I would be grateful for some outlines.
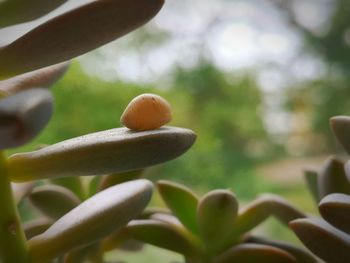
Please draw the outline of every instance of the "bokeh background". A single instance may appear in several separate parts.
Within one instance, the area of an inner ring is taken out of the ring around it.
[[[346,0],[167,0],[164,8],[155,19],[146,26],[119,40],[81,57],[73,62],[67,74],[53,89],[56,100],[56,109],[53,119],[47,128],[33,143],[13,152],[35,149],[38,144],[49,144],[87,133],[120,126],[119,119],[124,108],[134,96],[147,92],[163,95],[172,104],[174,117],[171,124],[192,129],[198,134],[197,142],[189,152],[177,160],[149,169],[147,175],[151,180],[168,179],[188,185],[200,194],[215,188],[232,189],[243,204],[265,192],[272,192],[282,195],[299,207],[311,213],[316,213],[316,209],[303,181],[303,168],[318,167],[332,154],[344,155],[329,127],[329,117],[350,114],[350,1]],[[148,246],[142,255],[117,254],[128,258],[128,262],[161,262],[177,256]],[[275,238],[297,242],[296,238],[271,218],[258,231]],[[71,0],[62,9],[78,4],[80,0]],[[20,25],[17,31],[25,30],[26,25]],[[154,203],[160,202],[156,195]]]

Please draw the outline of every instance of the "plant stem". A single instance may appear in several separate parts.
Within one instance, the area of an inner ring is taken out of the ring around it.
[[[19,216],[18,210],[13,197],[12,190],[9,178],[7,176],[6,158],[3,152],[0,150],[0,200],[1,204],[0,209],[0,262],[5,262],[28,263],[28,254],[26,240]]]

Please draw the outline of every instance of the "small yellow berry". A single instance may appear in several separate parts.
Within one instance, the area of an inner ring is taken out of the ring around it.
[[[171,107],[169,103],[163,98],[155,94],[143,94],[134,98],[128,105],[123,113],[121,117],[121,123],[126,127],[130,129],[139,131],[146,130],[150,130],[157,129],[171,121]]]

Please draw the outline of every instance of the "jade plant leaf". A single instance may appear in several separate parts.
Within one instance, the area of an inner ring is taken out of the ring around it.
[[[317,172],[313,170],[305,170],[304,173],[304,177],[307,184],[309,190],[312,196],[315,200],[318,203],[320,200],[318,185],[318,172]]]
[[[52,0],[48,1],[44,0],[33,0],[29,1],[25,0],[6,0],[0,3],[0,28],[16,24],[27,22],[35,19],[48,13],[68,0]]]
[[[235,229],[233,236],[238,236],[246,232],[251,230],[255,227],[261,223],[270,216],[273,216],[286,225],[292,220],[306,217],[306,215],[300,211],[284,199],[280,197],[275,195],[270,194],[261,197],[257,199],[247,206],[240,211],[238,216],[233,224]]]
[[[81,200],[84,200],[86,196],[81,178],[74,176],[70,177],[58,178],[55,178],[50,180],[50,184],[51,182],[52,184],[62,186],[69,189],[71,191]]]
[[[64,62],[59,64],[51,66],[31,72],[20,75],[6,80],[0,81],[0,90],[5,94],[12,94],[20,91],[39,87],[43,87],[47,88],[57,81],[65,73],[69,66],[69,62]]]
[[[64,215],[77,206],[80,202],[77,196],[72,192],[68,189],[61,186],[55,185],[44,185],[42,186],[36,187],[28,197],[32,205],[45,215],[53,219],[58,219]]]
[[[33,237],[42,233],[48,229],[53,223],[53,220],[43,217],[41,217],[24,223],[23,227],[25,234],[26,238],[29,239],[33,238]]]
[[[140,241],[160,247],[166,249],[180,253],[184,255],[189,255],[193,254],[196,248],[181,232],[177,228],[163,222],[155,220],[133,220],[128,224],[127,229],[131,236]]]
[[[346,176],[344,168],[344,163],[340,160],[336,158],[332,157],[327,160],[327,161],[320,172],[318,179],[318,186],[320,198],[322,198],[329,194],[336,193],[341,193],[350,194],[350,184]]]
[[[174,214],[180,221],[184,226],[194,233],[198,235],[198,228],[196,210],[197,212],[198,199],[196,195],[188,188],[176,183],[168,181],[162,180],[157,182],[157,187],[160,194],[167,206]]]
[[[98,189],[100,191],[109,187],[125,182],[132,180],[139,179],[142,175],[144,171],[143,168],[142,170],[138,170],[121,173],[112,174],[106,175],[102,177]]]
[[[347,152],[349,155],[350,153],[350,135],[349,137],[350,131],[350,117],[346,116],[335,116],[337,117],[332,117],[330,120],[330,124],[333,131],[333,132],[338,140]]]
[[[106,0],[102,1],[93,1],[55,17],[43,23],[8,45],[0,48],[0,79],[5,78],[69,60],[105,44],[126,34],[143,25],[156,15],[161,8],[164,2],[163,0]]]
[[[98,193],[75,208],[55,222],[50,228],[43,233],[33,238],[28,242],[31,259],[35,262],[44,262],[57,257],[73,249],[87,245],[107,236],[112,232],[124,226],[133,218],[139,215],[148,203],[152,194],[152,183],[146,180],[136,180],[111,187]]]
[[[199,202],[197,212],[198,224],[201,236],[207,245],[207,250],[216,250],[221,248],[221,246],[231,234],[234,228],[233,223],[237,215],[238,211],[238,202],[236,198],[230,191],[224,190],[215,190],[210,192],[203,196]]]
[[[130,170],[136,170],[167,161],[177,157],[189,149],[195,140],[196,136],[192,131],[185,129],[173,127],[164,127],[160,129],[141,132],[135,132],[125,128],[118,128],[90,134],[78,137],[55,144],[33,152],[15,154],[9,157],[8,162],[8,170],[11,181],[28,181],[46,178],[50,178],[83,175],[100,175],[117,172],[122,172]]]
[[[288,263],[297,262],[293,256],[287,252],[281,249],[274,247],[265,245],[257,244],[241,244],[234,247],[225,252],[216,259],[215,263],[257,263],[255,262],[264,263]]]
[[[21,200],[25,197],[31,192],[35,185],[35,183],[33,182],[29,182],[27,183],[11,183],[12,190],[16,204],[19,204]]]
[[[345,168],[345,173],[349,183],[350,185],[350,160],[349,160],[345,163],[344,170]]]
[[[266,239],[264,238],[254,236],[250,236],[249,238],[245,240],[245,242],[252,243],[254,243],[266,245],[278,248],[283,250],[295,257],[296,261],[296,262],[309,263],[315,263],[319,262],[315,257],[308,252],[300,248],[285,242]]]
[[[173,215],[168,213],[155,213],[151,215],[150,218],[151,219],[157,220],[168,224],[171,225],[178,227],[182,227],[182,225],[180,221]]]
[[[298,237],[304,244],[307,247],[316,255],[327,262],[338,263],[346,263],[350,262],[350,256],[349,252],[350,248],[350,236],[343,232],[335,228],[322,219],[316,218],[310,218],[308,219],[300,219],[292,221],[290,224],[291,227]]]
[[[337,228],[341,230],[350,234],[350,196],[343,194],[331,194],[322,199],[319,205],[319,210],[323,218],[331,224]]]
[[[15,94],[12,96],[4,98],[0,100],[0,149],[5,149],[20,146],[28,142],[38,135],[40,132],[46,125],[51,117],[53,109],[53,99],[49,91],[42,89],[32,89]]]

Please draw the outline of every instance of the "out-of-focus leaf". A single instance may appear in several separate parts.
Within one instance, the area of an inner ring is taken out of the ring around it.
[[[158,13],[164,2],[163,0],[105,0],[103,1],[93,1],[56,17],[40,25],[8,45],[0,49],[0,78],[16,75],[69,60],[105,44],[134,30],[147,22]]]
[[[155,213],[151,215],[150,218],[151,219],[157,220],[168,224],[171,225],[177,226],[178,227],[182,227],[182,225],[181,223],[174,215],[166,213]]]
[[[318,186],[318,172],[311,170],[305,170],[304,173],[304,177],[307,184],[309,190],[311,194],[317,203],[320,201]]]
[[[346,116],[335,116],[337,117],[332,117],[330,120],[330,124],[333,131],[333,132],[338,140],[347,152],[350,154],[350,135],[349,137],[350,131],[350,117]]]
[[[340,160],[336,158],[332,157],[327,160],[319,174],[318,179],[318,184],[319,194],[321,199],[329,194],[336,193],[341,193],[350,194],[350,184],[347,179],[345,173],[344,167],[344,163]]]
[[[234,247],[225,252],[216,259],[214,263],[258,263],[256,262],[263,263],[288,263],[297,262],[293,256],[287,252],[278,248],[270,246],[258,244],[241,244]]]
[[[166,249],[180,253],[184,255],[190,255],[196,252],[196,247],[176,228],[166,223],[154,220],[133,220],[128,224],[127,229],[130,234],[136,239],[140,241],[160,247]]]
[[[102,244],[101,246],[103,251],[107,252],[116,249],[120,249],[128,251],[138,251],[142,249],[144,244],[139,241],[132,239],[130,235],[126,229],[124,228],[123,228],[117,231],[116,231],[104,239],[103,238]]]
[[[233,237],[241,235],[251,230],[265,220],[270,216],[274,216],[275,217],[284,224],[288,224],[292,220],[306,217],[306,215],[300,211],[283,198],[271,194],[260,197],[247,206],[240,211],[238,216],[233,224],[234,226],[234,232]]]
[[[154,214],[162,213],[163,214],[170,214],[171,216],[171,212],[168,210],[164,208],[156,207],[147,207],[138,218],[139,219],[151,219]]]
[[[135,132],[125,128],[118,128],[90,134],[78,137],[58,143],[33,152],[16,154],[9,157],[8,164],[8,169],[11,180],[16,181],[29,181],[44,178],[48,178],[63,177],[75,175],[100,175],[115,172],[120,172],[139,169],[164,162],[175,158],[187,151],[194,142],[196,136],[191,130],[173,127],[164,127],[160,129],[141,132]]]
[[[278,248],[283,250],[295,257],[296,261],[296,262],[305,263],[315,263],[319,262],[315,257],[308,252],[300,248],[284,242],[271,240],[259,237],[254,236],[250,236],[249,238],[245,240],[245,242],[252,243],[254,243],[266,245]]]
[[[121,173],[112,174],[103,176],[100,182],[99,188],[99,192],[100,191],[109,187],[125,182],[133,180],[138,179],[141,177],[144,170],[135,170],[137,171],[132,171]]]
[[[331,194],[322,199],[319,205],[319,210],[323,218],[333,225],[341,230],[346,232],[350,234],[350,196],[343,194]]]
[[[198,233],[197,217],[196,212],[198,203],[198,199],[192,191],[186,187],[176,183],[168,181],[162,180],[157,182],[157,187],[160,194],[167,206],[175,215],[184,226],[197,235]]]
[[[349,160],[345,163],[344,167],[345,173],[347,178],[349,182],[350,185],[350,160]]]
[[[98,192],[98,190],[102,176],[93,176],[90,180],[87,185],[87,193],[88,197],[92,196]]]
[[[148,203],[152,194],[152,183],[146,180],[136,180],[111,187],[95,195],[78,206],[62,217],[56,222],[46,231],[42,234],[35,237],[28,241],[31,258],[34,262],[44,262],[56,257],[76,248],[84,246],[99,240],[107,236],[114,231],[125,225],[129,221],[139,215],[144,208]]]
[[[42,217],[42,218],[35,219],[27,222],[23,224],[24,231],[27,239],[30,239],[37,235],[41,234],[42,233],[48,229],[53,223],[53,220],[46,218]]]
[[[18,203],[31,192],[35,185],[35,183],[33,182],[29,182],[27,183],[11,183],[11,185],[14,197],[16,204],[20,204]]]
[[[206,243],[208,252],[212,251],[216,252],[221,249],[223,244],[231,234],[233,231],[233,223],[236,218],[238,211],[238,202],[236,198],[230,191],[224,190],[215,190],[208,193],[202,197],[198,205],[197,214],[198,224],[201,236]]]
[[[85,195],[84,188],[81,180],[79,177],[71,176],[73,177],[55,178],[50,180],[51,183],[57,185],[62,186],[70,190],[76,195],[81,199],[79,200],[84,200],[86,196]]]
[[[31,72],[11,78],[6,80],[0,81],[0,90],[6,94],[12,94],[24,90],[40,87],[45,87],[45,88],[50,86],[54,83],[65,73],[69,66],[69,62],[66,62],[48,67]]]
[[[8,148],[17,147],[28,142],[38,135],[48,122],[51,116],[53,109],[53,99],[49,91],[42,89],[33,89],[17,93],[12,96],[4,98],[0,100],[0,149],[4,149]]]
[[[346,263],[350,262],[350,236],[347,234],[335,228],[329,224],[325,221],[317,218],[310,218],[308,219],[300,219],[292,221],[290,224],[291,227],[298,237],[304,244],[308,248],[316,255],[327,262],[338,263]]]
[[[100,252],[101,254],[101,246],[99,242],[96,242],[80,248],[71,251],[64,256],[64,263],[74,263],[93,262],[102,262],[100,258],[101,257]],[[94,257],[97,256],[98,258],[97,260],[93,260],[93,256]]]
[[[53,219],[58,219],[60,218],[78,205],[79,205],[80,201],[76,195],[68,189],[64,187],[56,185],[44,185],[35,188],[29,196],[30,202],[40,211],[45,215]]]
[[[52,0],[48,1],[44,0],[33,0],[29,1],[25,0],[7,0],[0,2],[0,28],[16,24],[27,22],[35,19],[48,13],[67,1],[65,0]]]

